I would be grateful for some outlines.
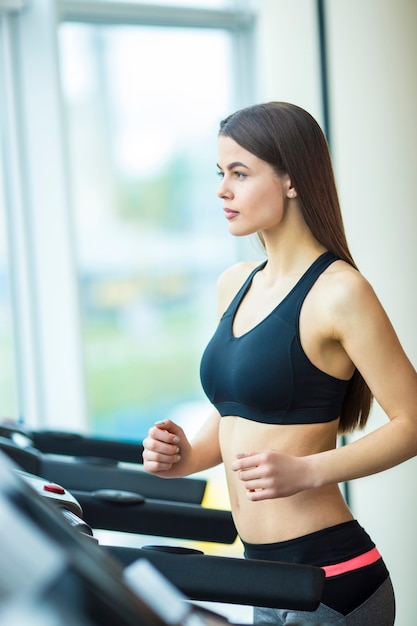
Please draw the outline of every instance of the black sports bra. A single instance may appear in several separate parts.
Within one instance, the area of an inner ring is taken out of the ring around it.
[[[203,354],[200,371],[202,385],[206,395],[222,416],[234,415],[259,422],[274,424],[303,424],[329,422],[339,417],[349,381],[338,379],[317,368],[307,357],[301,345],[299,330],[300,311],[305,298],[320,274],[338,258],[327,251],[315,261],[276,308],[251,330],[239,337],[233,337],[232,327],[235,314],[250,286],[254,275],[266,266],[266,262],[257,267],[249,276],[223,315],[215,332]]]

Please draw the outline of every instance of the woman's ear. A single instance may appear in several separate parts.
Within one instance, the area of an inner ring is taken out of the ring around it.
[[[285,174],[282,182],[286,189],[286,196],[289,198],[294,198],[297,196],[297,192],[288,174],[286,172]]]

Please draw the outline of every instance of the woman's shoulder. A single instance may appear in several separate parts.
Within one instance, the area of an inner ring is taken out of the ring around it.
[[[252,271],[258,267],[261,263],[261,261],[250,262],[248,261],[242,261],[230,266],[222,272],[218,279],[217,284],[218,309],[220,315],[225,311],[236,294],[250,275]]]
[[[348,263],[342,260],[338,260],[328,267],[326,271],[322,274],[319,286],[318,294],[323,304],[331,310],[337,310],[340,314],[344,313],[344,316],[355,311],[359,312],[365,310],[372,303],[379,301],[371,284],[361,272]]]
[[[341,294],[344,294],[348,296],[353,296],[367,291],[372,290],[370,283],[360,271],[347,262],[339,259],[330,265],[322,275],[328,286],[337,287]]]

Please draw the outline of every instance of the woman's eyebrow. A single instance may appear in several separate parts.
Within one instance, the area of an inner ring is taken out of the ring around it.
[[[230,171],[236,167],[242,167],[246,169],[248,169],[250,168],[243,163],[238,161],[236,161],[229,164],[226,169]],[[217,166],[220,169],[222,169],[218,163]]]

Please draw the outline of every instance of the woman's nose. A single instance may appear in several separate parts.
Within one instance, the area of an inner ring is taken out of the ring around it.
[[[217,190],[217,196],[220,198],[230,198],[231,194],[231,193],[227,186],[225,182],[225,181],[224,177],[221,181],[219,186]]]

